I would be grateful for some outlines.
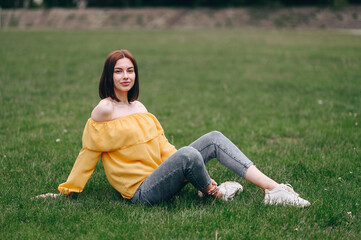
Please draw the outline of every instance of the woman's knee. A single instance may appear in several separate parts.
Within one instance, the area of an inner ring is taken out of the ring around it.
[[[216,141],[221,140],[225,138],[225,137],[221,132],[214,130],[216,131],[212,131],[207,134],[207,137],[213,142],[218,142]]]
[[[201,156],[200,152],[196,149],[190,146],[185,146],[178,150],[182,156],[183,157],[191,160],[193,159],[197,159],[201,157]]]
[[[224,136],[220,131],[214,130],[215,131],[211,131],[210,133],[213,137],[217,138],[221,137],[225,137]]]
[[[180,153],[180,154],[182,161],[186,161],[193,164],[204,164],[204,162],[201,153],[196,149],[190,146],[186,146],[178,150]]]

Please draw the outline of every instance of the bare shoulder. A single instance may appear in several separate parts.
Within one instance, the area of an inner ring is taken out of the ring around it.
[[[137,111],[142,112],[148,112],[145,106],[139,101],[135,101],[132,103],[134,103],[137,110]]]
[[[107,121],[112,119],[112,117],[114,110],[114,106],[112,102],[108,99],[102,99],[98,104],[93,110],[91,114],[91,118],[95,121],[99,121],[99,122],[103,121]]]

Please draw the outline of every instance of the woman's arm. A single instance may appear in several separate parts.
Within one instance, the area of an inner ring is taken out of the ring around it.
[[[71,172],[66,182],[59,185],[58,189],[60,192],[59,194],[53,193],[48,193],[39,195],[34,198],[56,198],[62,195],[67,196],[74,192],[82,192],[85,185],[92,174],[98,161],[100,156],[101,156],[101,152],[97,152],[93,151],[83,148],[80,152],[78,156]]]
[[[113,115],[114,108],[113,104],[110,100],[106,99],[102,99],[98,104],[93,110],[91,114],[91,118],[95,121],[100,122],[104,121],[108,121],[112,119]]]
[[[80,152],[77,158],[70,174],[66,182],[59,185],[58,189],[62,194],[67,196],[73,192],[82,192],[85,185],[92,174],[99,159],[101,155],[101,152],[94,151],[84,148]]]

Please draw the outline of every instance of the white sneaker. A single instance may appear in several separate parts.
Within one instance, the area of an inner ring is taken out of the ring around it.
[[[243,191],[243,189],[242,185],[237,182],[228,181],[223,183],[218,187],[219,189],[220,194],[221,192],[221,197],[223,201],[233,200],[234,196],[238,193]]]
[[[278,205],[276,204],[290,205],[302,207],[305,207],[310,206],[310,202],[306,200],[301,198],[293,189],[291,185],[287,184],[280,184],[272,190],[270,191],[266,189],[265,192],[265,196],[264,203],[273,205],[271,204]]]

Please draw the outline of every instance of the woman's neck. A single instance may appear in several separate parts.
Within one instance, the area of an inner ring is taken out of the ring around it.
[[[119,101],[119,103],[125,104],[129,104],[127,92],[119,92],[115,91],[115,94]]]

